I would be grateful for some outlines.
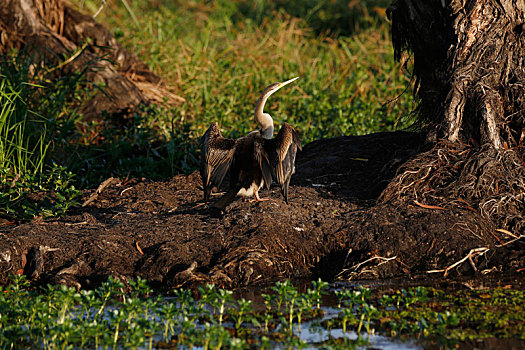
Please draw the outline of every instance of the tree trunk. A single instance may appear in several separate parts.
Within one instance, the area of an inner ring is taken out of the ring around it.
[[[494,227],[518,233],[525,231],[525,164],[523,160],[525,129],[525,2],[521,0],[393,0],[387,12],[392,21],[392,35],[396,60],[405,52],[413,52],[413,72],[416,78],[415,94],[420,100],[418,117],[432,149],[417,156],[400,168],[398,174],[381,195],[381,202],[389,201],[401,205],[414,204],[418,205],[431,204],[447,209],[462,210],[474,210],[494,222]]]
[[[394,0],[388,10],[392,23],[393,41],[397,59],[406,49],[414,52],[414,73],[417,78],[417,96],[421,99],[420,116],[426,125],[431,139],[445,138],[452,142],[460,141],[481,144],[489,143],[494,149],[508,148],[520,145],[525,118],[525,2],[521,0],[470,0]]]
[[[46,60],[60,67],[66,75],[68,71],[80,71],[89,66],[88,77],[90,81],[103,87],[104,93],[99,93],[85,105],[84,114],[88,117],[98,117],[103,110],[109,114],[124,114],[135,109],[142,103],[162,101],[165,96],[171,104],[181,102],[181,98],[167,91],[160,78],[151,72],[148,67],[127,50],[123,49],[107,29],[94,21],[92,17],[81,13],[61,0],[3,0],[0,10],[0,53],[4,53],[13,48],[27,47],[44,55]],[[59,57],[70,57],[64,61],[59,61]]]

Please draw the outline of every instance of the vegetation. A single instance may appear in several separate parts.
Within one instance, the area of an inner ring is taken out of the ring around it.
[[[96,19],[109,27],[122,44],[148,64],[185,102],[177,106],[163,105],[146,106],[122,121],[102,115],[99,120],[83,121],[81,107],[95,91],[105,87],[85,85],[85,72],[71,73],[60,66],[51,66],[39,57],[31,57],[24,52],[13,53],[0,59],[2,66],[0,93],[2,109],[0,131],[6,138],[0,146],[0,215],[21,219],[37,216],[62,215],[78,198],[77,188],[95,187],[108,176],[144,176],[157,179],[193,171],[198,166],[197,141],[211,122],[218,121],[228,137],[238,137],[256,128],[252,117],[255,100],[266,85],[296,76],[301,78],[296,84],[272,97],[268,107],[278,124],[288,120],[298,130],[304,143],[325,137],[385,131],[407,126],[409,114],[413,106],[412,96],[404,92],[410,80],[399,64],[394,63],[388,24],[383,12],[388,1],[373,1],[352,5],[345,1],[216,1],[157,1],[153,7],[150,1],[110,1]],[[82,11],[94,14],[100,6],[100,0],[76,2]]]
[[[79,291],[63,286],[48,286],[39,290],[31,289],[23,276],[16,276],[9,287],[0,290],[0,348],[66,348],[70,347],[135,348],[191,348],[195,346],[217,349],[224,347],[242,349],[251,347],[270,348],[278,344],[287,348],[301,348],[307,346],[339,348],[354,348],[360,345],[373,344],[375,331],[405,340],[415,338],[427,345],[453,346],[462,341],[495,337],[525,340],[524,291],[505,289],[446,292],[432,288],[417,287],[373,296],[371,290],[361,287],[355,290],[340,290],[335,292],[340,303],[332,308],[324,303],[322,297],[328,293],[328,284],[321,281],[313,282],[312,287],[301,293],[288,281],[278,283],[262,296],[265,305],[254,305],[252,300],[231,297],[233,292],[206,285],[199,288],[200,299],[195,299],[189,290],[178,289],[173,291],[173,298],[154,297],[144,280],[131,281],[129,293],[123,293],[125,286],[122,282],[111,278],[93,291]],[[306,342],[301,336],[307,329],[310,334],[318,334],[317,341]]]
[[[72,182],[73,173],[55,161],[61,147],[74,132],[75,122],[79,117],[74,108],[75,98],[84,78],[84,72],[60,77],[53,77],[43,66],[35,65],[34,58],[23,52],[16,55],[4,56],[0,64],[0,214],[22,218],[28,218],[38,215],[46,217],[63,214],[75,201],[79,194]]]
[[[289,89],[272,96],[269,107],[277,123],[290,122],[301,132],[302,139],[307,142],[323,137],[391,130],[398,126],[399,119],[411,112],[412,100],[410,94],[402,94],[408,86],[408,77],[394,61],[388,24],[384,16],[384,6],[382,16],[365,14],[379,2],[369,1],[368,6],[358,5],[349,6],[347,1],[312,1],[300,0],[288,3],[283,1],[255,2],[240,1],[159,1],[159,7],[154,7],[148,2],[135,1],[129,11],[141,14],[140,26],[142,30],[137,31],[136,22],[120,20],[129,16],[125,6],[109,6],[101,13],[100,20],[113,30],[123,44],[134,52],[186,99],[185,103],[171,111],[171,117],[160,117],[166,123],[172,118],[190,121],[195,136],[200,136],[212,121],[218,121],[228,134],[235,138],[254,129],[255,123],[252,117],[255,100],[266,85],[296,76],[302,78]],[[333,24],[346,22],[345,30],[338,35],[334,34]],[[93,2],[92,9],[98,8],[98,2]],[[380,1],[385,6],[389,1]]]

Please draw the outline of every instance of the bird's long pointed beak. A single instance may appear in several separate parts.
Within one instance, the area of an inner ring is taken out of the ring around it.
[[[300,78],[298,77],[294,77],[296,78],[293,78],[284,82],[280,83],[279,88],[281,88],[286,85]]]

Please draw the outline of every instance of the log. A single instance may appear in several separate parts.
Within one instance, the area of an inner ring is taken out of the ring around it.
[[[135,56],[120,45],[107,28],[97,23],[91,16],[79,12],[63,0],[4,0],[4,4],[0,7],[0,55],[14,48],[18,49],[27,48],[40,54],[43,60],[61,69],[62,74],[81,71],[88,67],[87,77],[89,81],[102,87],[103,93],[98,93],[84,105],[83,112],[88,119],[100,117],[103,111],[110,115],[125,115],[134,110],[144,103],[161,102],[166,98],[170,104],[178,104],[184,100],[170,92],[160,78]],[[61,57],[69,57],[64,62]]]

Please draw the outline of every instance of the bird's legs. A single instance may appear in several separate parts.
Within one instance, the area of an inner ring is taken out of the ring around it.
[[[253,199],[249,201],[250,203],[254,202],[258,202],[272,200],[271,198],[260,198],[258,194],[258,191],[255,191],[254,194],[254,199]]]

